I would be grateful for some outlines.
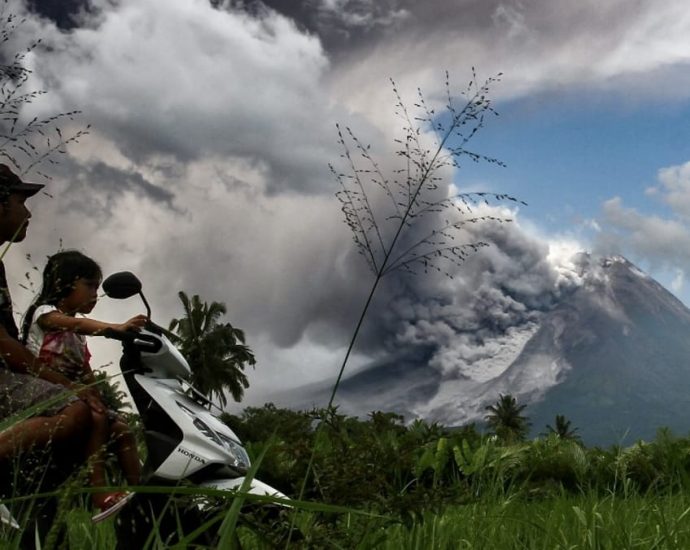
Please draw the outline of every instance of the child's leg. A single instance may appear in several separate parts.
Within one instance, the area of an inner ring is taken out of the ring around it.
[[[110,422],[111,436],[116,446],[116,454],[121,468],[129,485],[136,485],[140,483],[141,471],[141,465],[138,452],[136,439],[130,430],[127,424],[121,420],[118,419]]]
[[[87,450],[89,463],[91,471],[90,478],[91,487],[104,487],[106,483],[104,454],[106,445],[109,435],[109,422],[106,415],[92,411],[92,421],[93,427],[90,438],[87,443]],[[102,508],[109,493],[93,493],[92,500],[95,506]]]
[[[11,458],[18,450],[25,450],[34,445],[41,447],[49,445],[51,441],[66,441],[72,438],[77,444],[77,436],[86,435],[91,427],[91,419],[90,410],[86,404],[81,401],[76,401],[63,408],[56,416],[44,417],[32,417],[16,424],[0,433],[0,459]],[[84,438],[80,442],[83,445]]]

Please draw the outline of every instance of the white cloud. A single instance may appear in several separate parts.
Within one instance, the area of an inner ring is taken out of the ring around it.
[[[431,95],[442,86],[443,70],[449,70],[455,82],[465,82],[469,66],[478,67],[480,78],[504,72],[502,85],[495,87],[494,94],[499,98],[510,98],[548,91],[552,93],[579,93],[595,89],[627,101],[688,97],[690,44],[686,38],[690,30],[690,13],[684,0],[672,0],[661,3],[650,0],[620,0],[571,2],[567,0],[545,0],[530,2],[496,0],[467,2],[460,6],[441,0],[417,3],[398,2],[413,13],[395,33],[379,33],[358,45],[353,43],[338,72],[331,75],[336,93],[353,108],[376,116],[377,105],[390,101],[386,89],[380,86],[378,75],[393,76],[410,95],[418,85]]]
[[[685,282],[685,272],[681,269],[676,269],[676,273],[675,277],[671,283],[671,288],[675,294],[680,294],[684,288]]]
[[[350,239],[333,196],[336,187],[326,164],[339,156],[333,124],[338,108],[324,92],[320,79],[329,65],[318,40],[299,31],[291,21],[274,13],[258,19],[236,11],[215,11],[206,1],[101,2],[102,12],[86,26],[65,35],[46,22],[28,18],[29,29],[44,36],[51,48],[33,59],[34,86],[50,88],[51,93],[31,109],[50,113],[79,106],[93,127],[91,138],[70,149],[72,155],[51,172],[56,180],[48,187],[54,198],[38,197],[31,202],[35,213],[29,239],[9,258],[10,274],[42,267],[46,255],[60,247],[77,248],[99,260],[105,273],[127,269],[140,275],[157,319],[164,323],[180,313],[178,290],[227,303],[230,322],[244,329],[259,361],[259,371],[271,381],[285,373],[276,350],[300,344],[304,350],[338,348],[345,337],[339,325],[348,325],[362,289],[350,279],[359,272],[349,266]],[[104,300],[94,313],[113,320],[139,311],[141,306]],[[95,364],[103,364],[118,351],[95,339]],[[307,379],[329,366],[316,363],[298,370]],[[17,311],[25,309],[31,295],[16,288]],[[24,260],[23,251],[32,253],[32,261]],[[329,305],[342,300],[338,309]]]
[[[674,212],[686,220],[690,220],[690,161],[682,165],[663,168],[659,170],[658,177],[661,184],[661,188],[655,188],[657,195],[661,195],[664,202],[668,204]]]
[[[690,161],[682,164],[664,167],[659,170],[657,176],[659,184],[644,190],[647,196],[668,207],[667,213],[649,214],[642,210],[626,206],[620,197],[615,197],[604,202],[602,206],[602,215],[598,222],[602,229],[595,237],[595,248],[602,253],[621,253],[651,270],[674,292],[687,302],[685,275],[690,269]]]
[[[690,265],[690,226],[680,217],[664,217],[657,215],[648,215],[635,209],[624,206],[620,197],[615,197],[603,203],[600,223],[605,229],[597,235],[595,243],[596,249],[606,254],[615,253],[624,254],[645,265],[651,265],[660,270],[667,268],[687,270]]]
[[[70,105],[79,105],[97,132],[116,143],[119,151],[138,165],[161,153],[186,161],[217,155],[240,156],[265,165],[270,172],[272,189],[321,189],[327,176],[326,162],[336,154],[331,126],[322,122],[336,118],[321,90],[320,81],[329,64],[317,39],[301,33],[290,20],[273,13],[259,19],[237,12],[214,10],[206,0],[148,0],[144,2],[126,0],[105,8],[94,27],[77,28],[68,35],[50,32],[51,52],[42,52],[35,70],[50,87],[54,103],[42,103],[47,112]]]

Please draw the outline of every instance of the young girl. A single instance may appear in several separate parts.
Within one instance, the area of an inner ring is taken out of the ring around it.
[[[49,258],[43,273],[43,284],[41,292],[26,313],[22,327],[22,340],[44,363],[73,381],[87,385],[95,383],[95,379],[89,363],[90,354],[86,342],[85,335],[99,335],[106,329],[111,328],[123,331],[140,329],[146,321],[145,315],[139,315],[121,324],[107,323],[76,315],[90,313],[96,304],[98,290],[102,277],[101,270],[97,263],[80,252],[71,250],[57,253]],[[106,486],[104,459],[104,449],[109,439],[114,442],[116,455],[128,484],[137,485],[140,477],[140,463],[135,440],[126,423],[113,410],[104,414],[93,413],[94,429],[100,434],[87,449],[91,458],[91,485],[95,487]],[[119,493],[93,493],[93,504],[103,511],[93,519],[103,519],[127,495]]]

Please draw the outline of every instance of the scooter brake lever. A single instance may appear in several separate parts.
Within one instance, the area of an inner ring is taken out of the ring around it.
[[[131,333],[126,331],[122,331],[110,328],[102,330],[101,335],[107,338],[121,341],[123,342],[128,341],[132,341],[136,333]]]
[[[156,352],[160,346],[158,343],[149,340],[145,340],[140,338],[134,338],[131,342],[135,345],[142,348],[148,348]]]

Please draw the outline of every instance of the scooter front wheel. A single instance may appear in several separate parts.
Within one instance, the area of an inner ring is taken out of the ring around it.
[[[169,547],[186,540],[207,521],[207,516],[194,504],[187,499],[178,498],[165,494],[153,494],[137,493],[120,512],[114,521],[117,541],[117,550],[126,550],[163,547]],[[186,541],[193,546],[215,548],[215,529],[206,529]]]

